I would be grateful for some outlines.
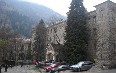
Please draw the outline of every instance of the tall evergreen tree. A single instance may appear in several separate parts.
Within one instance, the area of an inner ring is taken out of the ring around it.
[[[36,58],[38,58],[38,60],[43,61],[41,60],[45,60],[45,51],[46,45],[46,41],[47,31],[46,33],[47,30],[45,26],[45,24],[43,20],[41,19],[39,23],[36,27],[36,36],[34,40],[35,40],[35,44],[34,42],[35,48],[34,46],[36,53],[37,51]]]
[[[82,60],[86,60],[86,53],[85,51],[87,50],[87,46],[88,36],[86,25],[86,10],[83,5],[83,0],[72,0],[71,5],[69,9],[70,9],[68,13],[68,17],[66,30],[66,34],[65,38],[66,42],[64,44],[64,49],[62,50],[64,58],[63,56],[63,58],[66,62],[73,63],[77,63],[77,62]]]

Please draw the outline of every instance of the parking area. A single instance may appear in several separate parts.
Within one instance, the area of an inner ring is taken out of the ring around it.
[[[4,72],[4,68],[2,68],[2,72],[0,73],[41,73],[39,71],[32,69],[36,66],[32,65],[24,65],[23,67],[19,66],[16,66],[12,68],[8,68],[7,72]],[[107,70],[99,71],[91,72],[87,71],[77,72],[73,72],[70,70],[62,71],[58,73],[116,73],[116,69],[110,69],[112,70]],[[42,69],[42,73],[49,73],[51,72],[46,72],[46,71]],[[59,72],[54,72],[57,73]]]
[[[77,72],[73,72],[70,70],[63,71],[59,72],[54,72],[57,73],[116,73],[116,69],[112,69],[110,70],[105,70],[92,72],[86,71]],[[47,71],[43,70],[42,73],[51,73],[49,72],[45,72]]]
[[[10,68],[10,66],[7,70],[7,72],[5,72],[5,70],[6,69],[2,68],[1,73],[38,73],[40,72],[33,70],[34,66],[35,65],[24,65],[23,67],[19,66],[17,66]]]

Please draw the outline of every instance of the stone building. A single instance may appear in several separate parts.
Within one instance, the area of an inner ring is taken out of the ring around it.
[[[60,21],[58,22],[57,22],[48,26],[47,29],[47,33],[46,48],[46,61],[51,60],[59,61],[58,60],[58,53],[59,49],[61,46],[62,44],[63,46],[64,41],[65,29],[66,25],[66,21]],[[34,42],[37,40],[33,39],[36,37],[36,31],[34,27],[32,30],[31,46],[31,54],[33,55],[33,59],[37,58],[35,57],[37,52],[34,48]]]
[[[9,45],[7,49],[6,47],[4,51],[3,49],[0,53],[1,55],[0,56],[0,60],[2,57],[2,61],[6,60],[12,60],[16,62],[17,65],[19,61],[20,62],[22,59],[25,63],[26,60],[30,60],[31,58],[30,59],[28,58],[29,54],[32,54],[28,52],[31,47],[30,45],[31,43],[30,39],[22,38],[11,38],[13,39],[9,39]],[[2,63],[3,63],[4,62],[2,62]]]
[[[14,39],[13,38],[14,42],[13,46],[14,45],[12,56],[13,54],[13,58],[10,60],[14,60],[16,63],[17,64],[23,61],[25,63],[27,63],[27,61],[31,62],[32,57],[31,59],[31,43],[30,39],[22,38],[15,38]],[[9,59],[8,58],[8,60],[9,60]]]
[[[64,41],[65,29],[66,25],[66,21],[59,21],[61,22],[54,23],[54,24],[47,27],[47,42],[46,55],[46,60],[53,60],[58,61],[58,52],[61,46],[62,44],[63,46]]]
[[[116,3],[113,2],[109,0],[108,0],[104,2],[95,6],[96,10],[92,11],[87,13],[88,18],[87,21],[88,29],[90,34],[88,49],[88,59],[95,61],[97,64],[98,65],[103,68],[103,67],[107,68],[111,68],[116,67]],[[47,26],[48,31],[47,29],[48,34],[47,37],[48,35],[47,45],[48,43],[46,50],[46,60],[50,60],[51,59],[56,60],[58,59],[57,55],[58,57],[58,51],[60,47],[57,47],[62,44],[63,46],[64,40],[64,35],[67,33],[65,33],[66,21],[62,22],[59,22],[48,27]]]
[[[25,39],[23,38],[21,42],[23,44],[21,44],[19,49],[18,52],[18,59],[19,61],[22,60],[25,62],[28,60],[29,60],[33,59],[31,57],[31,43],[30,39]]]
[[[89,41],[87,42],[89,42],[88,51],[88,55],[89,59],[94,61],[101,67],[106,67],[111,68],[116,66],[116,3],[113,2],[109,0],[108,0],[104,2],[95,6],[96,10],[92,11],[87,13],[88,19],[87,18],[87,23],[90,35]],[[49,56],[48,54],[52,53],[51,54],[53,55],[51,56],[55,57],[55,53],[54,48],[53,48],[51,43],[56,44],[58,44],[59,41],[62,45],[64,41],[64,38],[62,38],[65,33],[66,22],[65,21],[64,25],[60,24],[54,25],[48,27],[48,40],[50,44],[49,45],[48,50],[50,46],[51,48],[52,49],[46,53],[48,57]],[[62,28],[62,29],[60,28],[61,26]],[[62,35],[62,36],[60,35],[61,33]],[[56,31],[57,29],[57,33]],[[51,53],[49,53],[48,52],[50,52]]]
[[[99,67],[104,67],[104,66],[109,68],[116,67],[116,3],[113,2],[109,0],[108,0],[104,2],[95,6],[96,10],[88,13],[87,16],[88,14],[88,21],[87,19],[88,25],[88,26],[90,33],[90,38],[89,45],[88,49],[90,57],[95,60],[95,62],[99,65],[101,66]]]

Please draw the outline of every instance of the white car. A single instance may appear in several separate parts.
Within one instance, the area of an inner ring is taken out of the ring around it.
[[[61,65],[59,66],[54,68],[50,71],[54,72],[58,71],[58,72],[62,71],[69,70],[69,65]]]
[[[90,61],[82,61],[77,64],[70,66],[71,70],[73,71],[77,71],[88,70],[93,66],[95,66],[93,65],[95,64]]]

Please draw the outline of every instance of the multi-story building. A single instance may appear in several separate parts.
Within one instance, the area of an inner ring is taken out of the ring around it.
[[[87,13],[88,18],[87,20],[87,24],[89,31],[90,35],[89,39],[88,54],[89,55],[88,58],[95,61],[96,63],[102,67],[106,66],[107,67],[115,67],[116,65],[116,3],[113,2],[109,0],[108,0],[104,2],[95,6],[96,10],[92,11]],[[65,33],[66,21],[62,21],[64,22],[59,22],[47,27],[48,30],[47,31],[48,35],[46,36],[48,37],[47,44],[48,44],[46,50],[47,51],[46,54],[46,60],[51,60],[49,59],[56,60],[57,60],[58,56],[57,58],[58,54],[59,44],[63,44],[64,42],[64,35],[67,33]]]
[[[22,62],[29,63],[26,61],[31,61],[32,57],[31,59],[31,43],[30,39],[22,38],[15,38],[14,41],[15,39],[14,46],[15,46],[13,50],[13,53],[11,54],[15,55],[12,57],[14,57],[13,61],[14,59],[17,64],[19,64],[17,63],[24,61]]]
[[[9,42],[11,42],[7,44],[9,44],[8,48],[6,48],[4,49],[6,50],[2,49],[0,55],[1,53],[0,57],[1,56],[0,58],[2,58],[2,61],[7,60],[14,60],[17,65],[18,63],[18,62],[22,61],[26,62],[27,60],[31,60],[30,54],[32,53],[30,53],[31,49],[30,51],[31,47],[30,45],[31,43],[30,39],[22,38],[11,38],[13,39],[9,39]]]
[[[65,29],[66,25],[66,21],[59,21],[61,22],[54,23],[54,24],[47,27],[47,39],[48,37],[47,41],[47,45],[48,43],[46,50],[46,60],[53,60],[58,61],[58,52],[62,43],[63,46],[64,41]]]
[[[48,36],[48,40],[46,40],[50,43],[59,44],[57,43],[63,44],[64,42],[65,29],[66,25],[66,21],[58,21],[60,22],[54,23],[54,24],[47,27],[47,31],[48,35],[46,36]]]
[[[95,6],[96,10],[92,11],[87,13],[88,19],[87,18],[87,23],[90,35],[90,37],[88,43],[89,41],[88,51],[89,59],[93,60],[99,65],[102,67],[106,66],[107,67],[112,67],[116,66],[116,3],[113,2],[109,0],[108,0],[104,2]],[[54,25],[48,27],[48,39],[49,43],[50,43],[48,48],[46,49],[51,51],[47,51],[47,60],[48,58],[52,59],[56,58],[55,51],[54,52],[55,48],[51,45],[54,44],[59,44],[57,43],[63,44],[64,40],[64,36],[65,32],[66,22],[63,22],[63,25],[62,23]]]
[[[88,48],[90,57],[94,59],[96,63],[102,67],[106,66],[107,67],[116,67],[116,3],[113,2],[109,0],[108,0],[104,2],[95,6],[96,10],[88,13],[87,16],[88,14],[88,21],[87,19],[88,25],[88,27],[90,31],[90,37],[89,46]]]

